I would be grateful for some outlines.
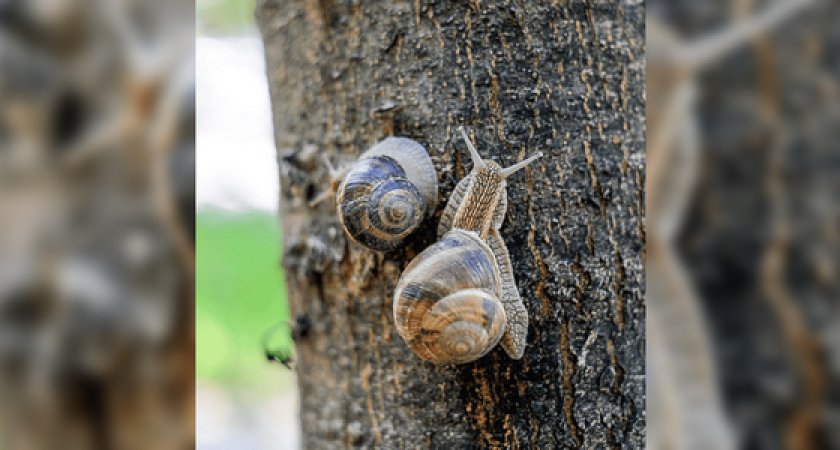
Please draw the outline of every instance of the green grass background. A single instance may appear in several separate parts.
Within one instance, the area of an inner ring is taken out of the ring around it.
[[[205,208],[197,213],[196,230],[197,273],[196,290],[196,376],[198,380],[265,393],[276,392],[287,387],[290,377],[278,377],[278,371],[287,371],[281,365],[266,361],[260,339],[266,331],[280,321],[289,321],[289,313],[285,295],[285,284],[279,264],[281,244],[278,220],[275,215],[265,212],[230,212],[214,208]],[[287,347],[292,344],[287,329],[278,331],[270,342],[272,347]]]
[[[279,322],[290,320],[280,264],[281,240],[278,219],[274,213],[260,211],[234,212],[208,207],[196,212],[196,375],[197,381],[219,385],[232,393],[258,395],[281,392],[293,387],[294,379],[291,373],[277,363],[268,363],[260,341],[264,333]],[[197,0],[196,5],[197,35],[229,36],[256,34],[254,21],[255,0]],[[287,329],[278,331],[271,340],[271,348],[292,348],[290,336]]]
[[[255,0],[197,0],[196,5],[196,17],[198,33],[216,35],[237,35],[255,31],[254,18]]]

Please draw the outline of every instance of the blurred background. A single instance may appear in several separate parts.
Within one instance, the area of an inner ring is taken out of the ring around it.
[[[279,264],[280,246],[276,204],[278,185],[261,45],[253,24],[254,1],[108,0],[1,0],[0,5],[0,449],[90,449],[297,448],[296,399],[291,371],[267,360],[261,339],[269,329],[289,321]],[[279,327],[266,344],[274,349],[290,346],[288,328]]]
[[[840,295],[837,278],[840,261],[840,151],[840,2],[827,0],[708,0],[654,0],[647,4],[647,280],[648,444],[654,449],[840,449]]]
[[[194,4],[184,0],[5,0],[0,2],[0,448],[11,449],[184,449],[194,448],[194,270],[195,127]]]
[[[280,264],[281,247],[278,217],[279,182],[262,43],[254,24],[254,0],[199,0],[196,4],[196,22],[197,116],[196,139],[199,152],[196,169],[197,282],[196,287],[196,428],[198,449],[291,449],[299,447],[296,387],[293,373],[278,363],[269,363],[263,349],[263,334],[271,350],[290,347],[289,316]]]

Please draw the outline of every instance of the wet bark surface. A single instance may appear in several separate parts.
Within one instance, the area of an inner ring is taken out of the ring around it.
[[[366,447],[389,448],[441,447],[574,448],[643,448],[645,435],[644,292],[644,4],[635,2],[435,2],[271,1],[258,1],[256,16],[264,39],[282,190],[281,207],[285,268],[291,312],[295,316],[303,446],[307,448]],[[517,285],[530,317],[526,353],[522,360],[512,360],[498,347],[476,362],[457,366],[436,366],[416,358],[393,328],[392,293],[403,267],[435,240],[437,220],[455,184],[473,169],[466,148],[456,131],[461,124],[470,132],[482,156],[508,166],[541,150],[546,156],[508,179],[509,210],[500,232],[509,250]],[[353,162],[365,149],[388,135],[411,137],[426,146],[438,170],[440,185],[437,213],[399,250],[380,255],[346,240],[331,200],[310,209],[307,203],[328,187],[327,171],[319,155],[327,155],[335,166]]]

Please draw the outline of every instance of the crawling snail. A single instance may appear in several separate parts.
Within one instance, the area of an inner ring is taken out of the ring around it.
[[[417,142],[407,138],[389,137],[374,146],[361,155],[358,161],[350,167],[338,170],[334,169],[328,159],[324,158],[330,173],[330,188],[311,202],[312,206],[335,194],[338,213],[346,233],[356,242],[374,250],[387,251],[398,248],[410,234],[418,228],[425,218],[434,213],[437,201],[437,173],[425,148]]]
[[[436,364],[467,363],[482,357],[499,342],[511,358],[520,359],[524,353],[527,331],[528,317],[515,282],[508,252],[499,232],[507,209],[506,178],[540,157],[541,153],[508,168],[502,168],[495,162],[482,160],[463,129],[459,129],[468,147],[474,164],[473,171],[458,183],[442,215],[438,229],[439,241],[422,252],[405,269],[396,287],[394,299],[394,312],[397,331],[417,355]]]

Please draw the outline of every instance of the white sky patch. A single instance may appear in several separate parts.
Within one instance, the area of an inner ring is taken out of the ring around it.
[[[270,105],[262,43],[258,38],[196,38],[197,110],[196,208],[214,206],[230,210],[248,210],[253,209],[276,212],[278,208],[279,188],[279,175],[274,144]]]

